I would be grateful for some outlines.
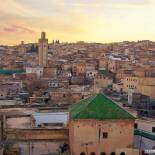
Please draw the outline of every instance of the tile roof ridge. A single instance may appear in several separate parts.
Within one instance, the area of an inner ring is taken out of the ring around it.
[[[99,94],[100,93],[96,94],[92,97],[91,101],[89,101],[88,105],[93,101],[95,100],[93,99],[97,99],[96,98]]]
[[[115,101],[109,97],[105,95],[104,95],[107,99],[112,101],[116,106],[120,108],[125,112],[132,116],[134,119],[135,117],[133,115],[124,108],[118,104],[119,103]]]
[[[82,99],[85,100],[86,100],[90,98],[91,99],[90,101],[88,101],[90,100],[86,101],[86,104],[82,110],[82,111],[86,109],[91,102],[96,98],[98,94],[97,94],[93,96],[90,96],[90,97],[86,99]],[[80,110],[76,115],[76,116],[82,112]],[[78,101],[77,104],[79,103]],[[88,102],[88,103],[87,104],[87,102]],[[81,100],[81,101],[82,101],[82,100]]]

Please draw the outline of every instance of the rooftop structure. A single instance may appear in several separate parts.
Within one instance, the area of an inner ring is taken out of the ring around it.
[[[96,95],[80,101],[77,103],[71,106],[70,110],[71,114],[71,117],[74,119],[97,119],[101,120],[108,119],[134,119],[134,117],[122,108],[119,106],[114,102],[103,94],[100,93]]]
[[[23,70],[2,70],[4,69],[0,70],[0,74],[3,75],[7,75],[18,74],[25,73],[25,71]]]

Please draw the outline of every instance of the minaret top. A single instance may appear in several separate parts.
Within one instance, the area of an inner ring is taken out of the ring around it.
[[[39,38],[39,42],[44,42],[44,41],[48,42],[48,39],[46,37],[46,32],[41,32],[41,38]]]
[[[41,34],[41,39],[45,39],[46,38],[46,34],[47,33],[43,32]]]

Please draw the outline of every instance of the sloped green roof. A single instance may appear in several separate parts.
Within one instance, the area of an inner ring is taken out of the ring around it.
[[[15,74],[20,74],[26,72],[22,70],[0,70],[0,74],[3,75],[11,75],[17,73]]]
[[[153,133],[148,132],[141,130],[136,129],[134,132],[134,135],[136,135],[144,137],[151,140],[155,141],[155,134]]]
[[[110,99],[104,95],[100,93],[96,95],[80,101],[79,102],[74,104],[70,107],[70,112],[72,120],[73,119],[97,119],[101,120],[106,119],[134,119],[134,117]]]

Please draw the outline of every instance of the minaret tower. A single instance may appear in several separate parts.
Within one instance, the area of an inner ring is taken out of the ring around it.
[[[46,33],[44,32],[41,33],[41,39],[40,37],[38,46],[39,54],[39,65],[43,67],[47,67],[48,65],[48,39],[46,39]]]

